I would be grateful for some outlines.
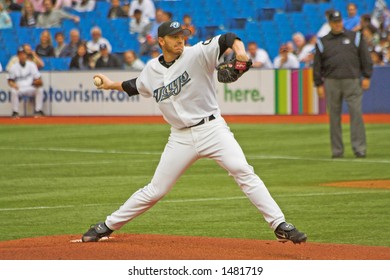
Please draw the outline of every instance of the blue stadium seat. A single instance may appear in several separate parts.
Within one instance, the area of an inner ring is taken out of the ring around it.
[[[302,11],[303,6],[304,4],[304,0],[285,0],[286,6],[286,12],[295,12]]]
[[[264,7],[266,8],[259,8],[256,10],[256,14],[255,19],[259,21],[264,20],[273,20],[274,16],[276,12],[276,8],[268,7]]]
[[[107,17],[109,9],[110,9],[111,4],[109,2],[103,1],[99,0],[101,1],[96,1],[95,10],[96,14],[98,15],[97,18],[102,17]]]
[[[44,63],[44,67],[39,70],[48,71],[52,70],[51,62],[51,58],[49,57],[44,57],[40,58],[42,59]]]
[[[11,18],[13,25],[14,28],[18,27],[20,24],[21,12],[17,11],[13,11],[15,12],[9,12],[9,15]]]
[[[60,57],[58,58],[52,58],[50,59],[51,65],[51,70],[57,71],[68,70],[69,68],[70,63],[71,59],[70,57]]]

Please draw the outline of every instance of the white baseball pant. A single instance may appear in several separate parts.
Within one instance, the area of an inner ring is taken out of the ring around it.
[[[197,160],[201,158],[212,158],[232,176],[245,194],[263,215],[264,218],[271,228],[275,230],[278,225],[286,220],[280,208],[271,196],[263,182],[254,172],[253,167],[248,164],[241,148],[223,118],[219,115],[216,119],[195,127],[179,130],[171,127],[171,133],[154,175],[150,183],[136,192],[116,211],[106,218],[105,224],[112,230],[118,230],[125,224],[135,218],[149,209],[167,194],[181,175]]]
[[[22,87],[17,90],[13,88],[11,90],[11,98],[12,108],[13,112],[18,112],[19,110],[19,97],[24,96],[35,96],[35,111],[41,111],[43,106],[43,100],[44,96],[42,87],[37,88],[32,86],[25,86],[27,87]]]

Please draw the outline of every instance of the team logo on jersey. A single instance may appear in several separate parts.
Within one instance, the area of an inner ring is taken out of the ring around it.
[[[178,95],[181,91],[182,87],[186,84],[191,80],[186,70],[184,73],[169,84],[166,86],[161,87],[153,91],[153,96],[156,100],[157,104],[158,103],[170,97],[170,96],[174,96]]]
[[[342,43],[347,45],[348,44],[352,43],[351,42],[349,38],[344,38],[346,39],[343,39]]]

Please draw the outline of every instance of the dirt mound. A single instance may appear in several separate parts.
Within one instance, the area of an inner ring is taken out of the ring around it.
[[[340,187],[362,188],[375,188],[386,189],[390,189],[390,180],[367,180],[363,181],[351,181],[333,182],[331,183],[321,184],[321,186]]]
[[[138,260],[379,260],[390,260],[390,247],[363,246],[334,244],[307,243],[299,245],[274,241],[222,238],[175,236],[128,234],[114,234],[110,240],[96,243],[71,243],[70,241],[81,237],[74,235],[38,237],[0,242],[0,259],[5,260],[121,260],[129,259]]]

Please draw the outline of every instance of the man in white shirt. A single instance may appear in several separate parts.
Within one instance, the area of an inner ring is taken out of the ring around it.
[[[131,20],[129,25],[130,27],[130,34],[137,34],[137,39],[140,43],[144,43],[146,40],[146,36],[149,32],[152,24],[148,18],[144,17],[142,11],[138,9],[137,8],[134,12],[134,16]]]
[[[325,11],[325,21],[317,33],[317,37],[320,38],[321,38],[326,35],[331,31],[331,28],[328,21],[328,16],[333,13],[334,9],[329,9]]]
[[[92,39],[91,40],[87,42],[87,47],[88,53],[93,54],[94,54],[100,51],[100,45],[104,44],[106,45],[109,52],[110,54],[112,50],[112,47],[110,43],[107,39],[102,37],[102,33],[101,29],[97,26],[94,26],[91,30],[91,35]]]
[[[34,116],[39,117],[44,116],[42,111],[43,101],[43,95],[42,82],[41,75],[35,63],[27,59],[27,55],[23,47],[19,47],[17,52],[18,62],[13,65],[12,66],[9,71],[8,79],[8,83],[11,88],[12,117],[13,118],[19,118],[18,109],[19,111],[19,96],[35,96],[35,112]]]
[[[282,45],[279,50],[279,54],[274,60],[274,68],[279,69],[298,69],[300,66],[299,60],[298,60],[297,56],[290,52],[289,51],[287,46],[286,45]]]
[[[154,20],[156,11],[155,6],[152,0],[135,0],[131,1],[129,12],[129,17],[133,17],[134,15],[134,11],[137,9],[141,10],[143,14],[143,16],[151,20]]]
[[[247,48],[247,54],[252,61],[252,67],[255,68],[268,69],[272,69],[273,67],[272,63],[267,52],[263,49],[259,48],[256,42],[249,42]]]

